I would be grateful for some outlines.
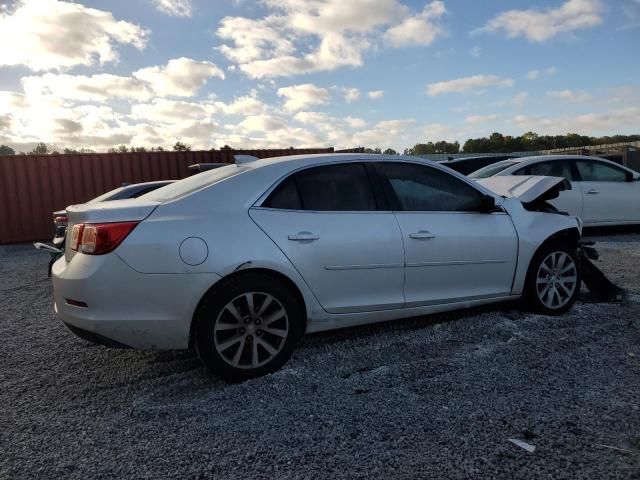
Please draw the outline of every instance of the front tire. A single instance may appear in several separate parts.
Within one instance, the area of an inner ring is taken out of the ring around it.
[[[258,273],[247,273],[222,282],[207,293],[195,316],[195,347],[200,359],[210,371],[227,380],[240,381],[264,375],[278,370],[291,356],[296,344],[304,332],[305,320],[304,310],[290,288],[278,279],[266,274]]]
[[[524,299],[526,308],[533,311],[549,315],[557,315],[567,312],[573,305],[577,299],[580,291],[581,279],[578,256],[576,250],[565,245],[554,243],[542,247],[534,256],[530,264],[525,285]]]

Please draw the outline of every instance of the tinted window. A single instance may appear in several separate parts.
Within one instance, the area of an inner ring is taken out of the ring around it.
[[[482,194],[472,187],[451,175],[431,167],[408,163],[395,163],[378,163],[379,171],[388,179],[390,187],[398,202],[401,209],[407,211],[476,211],[481,209],[482,203]]]
[[[291,176],[282,182],[270,195],[264,203],[263,206],[268,208],[301,210],[302,208],[294,176]]]
[[[357,163],[332,165],[310,168],[294,174],[277,187],[265,202],[264,206],[272,208],[297,209],[320,211],[369,211],[376,210],[376,202],[368,176],[364,165]]]
[[[513,173],[516,175],[531,175],[546,176],[561,177],[571,181],[573,180],[570,163],[567,161],[549,161],[532,164]]]
[[[576,164],[583,181],[599,181],[624,182],[627,180],[627,176],[626,172],[620,169],[601,162],[591,161],[583,161],[577,160]]]
[[[518,161],[508,160],[504,160],[485,167],[475,171],[469,175],[468,174],[469,178],[487,178],[493,176],[509,167],[516,164]]]

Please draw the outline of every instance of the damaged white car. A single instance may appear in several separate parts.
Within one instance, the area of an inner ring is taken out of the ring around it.
[[[225,379],[240,380],[275,371],[289,359],[298,340],[305,333],[402,318],[521,298],[526,307],[551,315],[567,311],[577,299],[581,282],[577,256],[582,226],[577,218],[560,213],[547,202],[570,184],[559,177],[496,177],[475,181],[432,162],[411,157],[352,154],[292,156],[260,160],[247,160],[185,179],[133,200],[68,207],[70,237],[63,257],[53,265],[55,308],[60,318],[76,335],[106,345],[138,348],[177,349],[195,348],[205,365]]]

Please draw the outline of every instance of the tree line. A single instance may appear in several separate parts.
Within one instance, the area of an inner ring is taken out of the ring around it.
[[[531,151],[550,150],[560,148],[576,148],[586,146],[636,141],[640,141],[640,135],[619,135],[595,137],[571,133],[564,135],[539,135],[533,132],[527,132],[519,136],[512,136],[494,132],[488,137],[469,139],[461,146],[458,141],[448,142],[443,140],[434,142],[418,143],[412,147],[404,149],[403,154],[408,155],[418,155],[444,153],[505,153]],[[41,142],[32,150],[28,152],[17,152],[11,147],[4,145],[0,145],[0,155],[30,154],[64,154],[95,153],[93,149],[82,148],[78,149],[64,148],[59,150],[51,147]],[[140,147],[122,145],[108,149],[108,153],[147,152],[178,151],[190,151],[192,146],[179,141],[169,150],[162,147]],[[397,151],[391,148],[384,149],[378,148],[364,148],[365,153],[397,155]],[[220,150],[232,150],[230,146],[226,145]]]

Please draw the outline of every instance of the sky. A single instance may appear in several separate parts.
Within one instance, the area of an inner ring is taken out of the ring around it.
[[[419,142],[464,140],[499,132],[515,136],[523,133],[604,135],[640,133],[640,0],[426,0],[97,0],[78,2],[51,0],[0,1],[0,143],[25,152],[41,141],[62,148],[91,148],[99,152],[118,145],[169,147],[179,140],[199,150],[228,145],[234,148],[347,147],[359,146],[403,149]]]

